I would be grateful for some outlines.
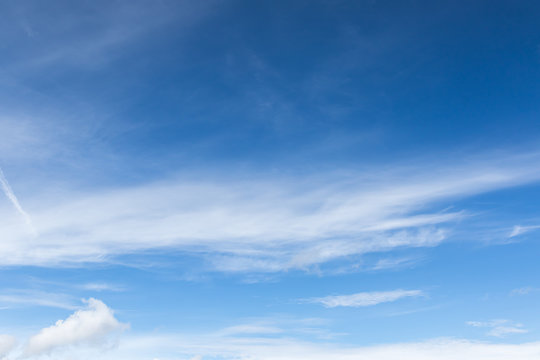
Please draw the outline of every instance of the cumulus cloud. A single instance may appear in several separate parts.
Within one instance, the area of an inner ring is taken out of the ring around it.
[[[16,342],[16,340],[13,336],[0,334],[0,359],[4,358],[15,346]]]
[[[364,292],[348,295],[329,296],[317,298],[307,299],[306,302],[319,303],[329,308],[338,307],[360,307],[373,306],[382,303],[397,301],[397,300],[408,297],[415,297],[422,296],[423,292],[419,290],[400,290],[377,292]]]
[[[487,333],[488,336],[499,337],[504,337],[511,334],[516,334],[527,333],[529,330],[524,329],[523,325],[518,323],[511,322],[510,320],[502,319],[497,319],[486,322],[472,321],[467,322],[468,325],[475,327],[482,327],[491,329]]]
[[[99,300],[91,298],[87,301],[87,307],[74,313],[65,320],[59,320],[53,325],[43,329],[37,334],[30,338],[24,352],[28,355],[38,355],[47,353],[59,347],[81,344],[98,343],[102,341],[112,332],[124,329],[128,326],[119,322],[115,317],[113,312],[109,307]]]

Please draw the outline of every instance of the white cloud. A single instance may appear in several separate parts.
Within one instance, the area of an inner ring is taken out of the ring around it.
[[[127,325],[119,322],[114,316],[113,311],[102,302],[92,298],[87,301],[87,308],[77,311],[66,319],[57,321],[55,325],[43,329],[37,334],[30,338],[26,347],[25,352],[27,355],[34,356],[49,352],[59,347],[63,347],[73,345],[99,342],[105,339],[107,335],[115,331],[125,329]]]
[[[446,338],[406,343],[393,343],[370,346],[355,346],[344,343],[333,343],[321,340],[301,340],[288,331],[279,334],[264,330],[258,335],[256,331],[228,331],[224,330],[206,334],[156,333],[124,336],[114,349],[106,352],[94,352],[82,347],[72,347],[61,353],[55,354],[55,358],[62,360],[77,358],[90,358],[98,360],[146,360],[151,359],[168,360],[191,359],[219,359],[223,360],[244,359],[271,360],[296,360],[300,359],[321,360],[357,360],[361,359],[378,360],[392,360],[396,359],[411,360],[461,360],[465,359],[484,360],[537,360],[540,353],[540,342],[512,344],[470,341],[465,339]],[[237,329],[246,328],[244,324]],[[302,334],[302,339],[307,338]]]
[[[293,337],[297,336],[321,339],[327,340],[344,334],[332,332],[321,326],[325,325],[328,321],[324,319],[316,318],[300,318],[274,315],[270,317],[254,318],[247,319],[244,323],[224,328],[212,334],[213,337],[220,338],[230,338],[234,341],[238,339],[246,337],[255,338],[261,338],[270,337],[275,338],[279,336],[284,337]]]
[[[234,335],[240,335],[244,334],[246,335],[250,335],[257,334],[255,335],[268,334],[275,334],[282,333],[283,329],[275,326],[271,326],[259,324],[245,324],[239,325],[229,327],[222,330],[221,334],[225,336]]]
[[[64,294],[56,293],[52,293],[34,290],[20,289],[13,289],[9,290],[4,290],[0,295],[0,305],[12,307],[15,306],[35,306],[52,307],[72,310],[76,308],[72,297]]]
[[[4,240],[0,245],[0,265],[57,265],[106,260],[117,255],[130,254],[151,249],[174,249],[197,255],[206,256],[216,269],[223,271],[281,271],[291,269],[302,269],[347,256],[390,251],[401,248],[437,246],[448,237],[447,225],[468,215],[462,211],[449,212],[437,210],[445,208],[444,201],[536,181],[540,178],[540,173],[528,164],[537,159],[535,155],[494,160],[486,160],[467,166],[429,166],[367,171],[363,174],[333,175],[283,179],[221,180],[193,181],[179,180],[118,189],[99,190],[83,193],[69,192],[34,196],[24,200],[40,235],[36,238],[29,237],[14,221],[10,209],[0,208],[0,234]]]
[[[319,303],[329,308],[338,307],[360,307],[373,306],[382,303],[397,301],[397,300],[408,297],[416,297],[425,295],[419,290],[403,290],[399,290],[376,292],[364,292],[348,295],[329,296],[317,298],[307,299],[306,302]]]
[[[9,200],[17,211],[24,219],[32,234],[37,235],[36,233],[30,217],[27,212],[23,209],[18,200],[16,196],[8,182],[1,168],[0,169],[0,184],[2,188],[4,193]]]
[[[537,360],[540,353],[540,342],[517,344],[498,344],[455,339],[438,339],[421,342],[410,343],[387,344],[374,346],[358,347],[317,342],[318,343],[281,338],[238,338],[192,337],[179,334],[144,336],[124,339],[117,351],[108,355],[105,360],[138,360],[155,358],[154,354],[159,353],[158,359],[190,359],[195,353],[204,358],[229,360],[230,359],[287,360],[309,359],[314,360],[361,360],[365,359],[374,360],[470,360]]]
[[[504,319],[498,319],[485,322],[471,321],[467,322],[468,325],[476,327],[481,327],[490,328],[487,334],[488,336],[499,337],[504,337],[510,334],[516,334],[527,333],[529,330],[524,329],[522,324],[512,322],[508,320]]]
[[[509,235],[508,237],[511,238],[522,235],[522,234],[535,230],[540,229],[540,225],[527,226],[523,226],[517,225],[513,227],[512,231]]]
[[[13,336],[0,334],[0,359],[4,358],[15,346],[16,344],[16,340]]]
[[[528,287],[524,287],[515,289],[512,290],[510,294],[513,295],[526,295],[539,290],[539,289],[529,286]]]
[[[81,289],[100,292],[103,291],[120,292],[125,290],[125,288],[121,286],[118,285],[101,282],[98,282],[94,283],[87,283],[80,286]]]
[[[417,258],[406,257],[402,258],[387,258],[379,259],[369,270],[383,270],[401,268],[405,267],[409,267],[415,264],[421,260]]]

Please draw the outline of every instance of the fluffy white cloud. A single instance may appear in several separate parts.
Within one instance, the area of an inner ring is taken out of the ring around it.
[[[319,303],[329,308],[338,307],[363,307],[376,305],[381,303],[392,302],[407,297],[415,297],[423,295],[422,291],[418,290],[400,290],[377,292],[364,292],[348,295],[331,296],[308,299],[307,302]]]
[[[87,308],[77,311],[66,319],[57,321],[55,325],[43,329],[37,334],[30,338],[26,347],[25,353],[31,356],[49,352],[58,347],[73,345],[84,343],[92,343],[102,341],[109,334],[114,331],[125,329],[127,325],[121,323],[115,318],[112,310],[101,301],[92,298],[87,301]]]
[[[16,340],[13,336],[0,334],[0,359],[7,355],[15,346],[16,342]]]

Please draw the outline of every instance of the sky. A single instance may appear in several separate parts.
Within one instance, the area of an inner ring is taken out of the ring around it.
[[[459,360],[540,359],[540,111],[540,5],[537,1],[317,0],[262,1],[103,0],[0,0],[0,360],[319,360]]]

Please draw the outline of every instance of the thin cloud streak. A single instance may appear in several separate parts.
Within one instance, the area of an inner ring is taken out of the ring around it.
[[[512,321],[504,319],[497,319],[486,322],[472,321],[467,322],[468,325],[475,327],[488,328],[490,329],[486,335],[501,338],[511,334],[519,334],[528,333],[528,330],[524,328],[522,324],[512,322]]]
[[[508,237],[511,238],[519,236],[525,233],[540,229],[540,225],[525,226],[515,225]]]
[[[11,290],[7,290],[0,293],[0,305],[6,305],[7,308],[12,307],[33,307],[31,306],[48,307],[66,309],[72,310],[77,308],[73,298],[64,294],[39,291],[29,290],[21,290],[13,289]]]
[[[14,192],[8,182],[1,168],[0,169],[0,183],[5,194],[19,214],[22,216],[25,222],[33,235],[37,235],[37,231],[35,229],[30,216],[22,207],[19,202]]]
[[[399,289],[399,290],[375,292],[364,292],[348,295],[343,295],[329,296],[317,298],[306,299],[304,302],[314,303],[318,303],[328,308],[343,307],[363,307],[374,306],[383,303],[393,302],[403,298],[424,296],[423,292],[419,290],[403,290]]]

